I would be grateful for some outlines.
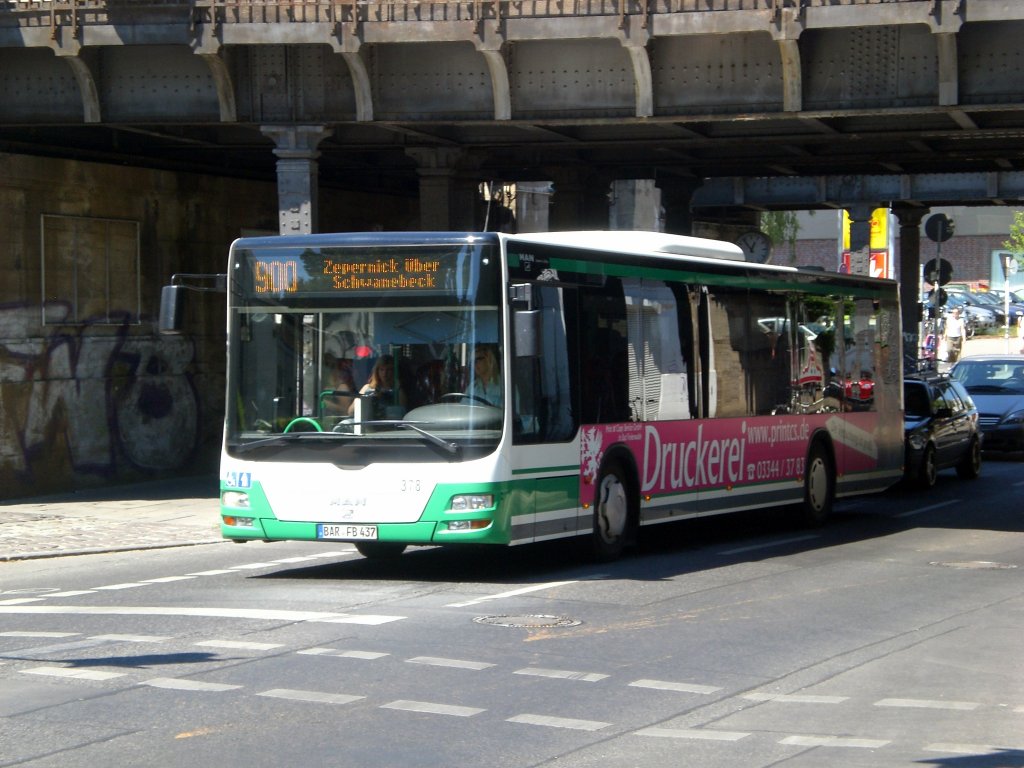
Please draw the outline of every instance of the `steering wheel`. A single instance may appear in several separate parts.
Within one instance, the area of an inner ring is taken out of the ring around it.
[[[467,399],[474,401],[493,407],[493,403],[481,397],[468,393],[450,392],[441,396],[440,400],[441,402]]]
[[[314,419],[302,416],[304,417],[298,417],[289,422],[284,429],[282,433],[288,433],[301,425],[305,427],[312,426],[312,430],[306,429],[302,429],[298,431],[309,431],[322,432],[323,430],[319,423]]]

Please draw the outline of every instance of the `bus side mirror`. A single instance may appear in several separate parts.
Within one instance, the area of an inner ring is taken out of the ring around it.
[[[515,353],[518,358],[538,358],[542,355],[541,342],[541,310],[516,310],[513,315],[513,323]]]
[[[186,287],[182,285],[167,285],[162,288],[158,324],[158,332],[162,335],[180,335],[183,331],[184,300]]]

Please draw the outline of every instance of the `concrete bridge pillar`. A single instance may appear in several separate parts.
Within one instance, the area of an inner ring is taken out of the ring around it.
[[[612,181],[611,230],[635,230],[660,231],[662,227],[660,192],[653,179],[627,179]]]
[[[554,192],[549,213],[550,231],[565,231],[577,229],[607,229],[609,225],[609,190],[611,179],[595,171],[575,169],[560,169],[551,175],[554,181]]]
[[[419,178],[420,226],[421,231],[445,231],[450,230],[471,231],[476,229],[476,215],[478,194],[477,183],[458,178],[458,170],[463,156],[461,150],[448,148],[435,149],[427,148],[410,148],[405,152],[416,161]]]
[[[920,348],[920,332],[921,310],[918,299],[920,279],[920,224],[929,210],[925,208],[896,208],[894,212],[899,222],[899,242],[900,262],[898,279],[901,287],[901,314],[905,360],[912,356],[906,353],[911,352],[915,362]]]
[[[318,144],[331,134],[333,130],[321,125],[275,126],[261,126],[262,132],[275,141],[274,153],[277,157],[277,176],[279,207],[279,234],[308,234],[318,231]]]
[[[685,177],[661,176],[656,180],[656,184],[661,193],[661,205],[663,209],[664,225],[664,231],[671,234],[688,235],[692,234],[693,226],[693,217],[691,207],[692,197],[702,183],[701,179]]]

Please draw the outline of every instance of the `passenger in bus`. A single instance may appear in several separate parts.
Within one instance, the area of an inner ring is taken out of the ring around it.
[[[341,416],[351,412],[352,405],[356,388],[351,367],[351,361],[346,359],[337,357],[330,353],[324,353],[323,375],[321,392],[329,392],[333,393],[323,397],[323,415],[334,416]]]
[[[474,359],[472,383],[468,394],[475,398],[475,402],[484,401],[488,404],[499,408],[503,406],[503,391],[497,354],[494,345],[482,344],[477,346],[474,352]]]
[[[407,407],[407,398],[403,387],[399,384],[396,394],[396,381],[394,365],[394,359],[388,355],[378,358],[367,381],[359,391],[361,397],[376,396],[380,397],[379,405],[384,407],[399,405],[403,412]],[[348,413],[353,414],[355,410],[355,400],[349,407]]]

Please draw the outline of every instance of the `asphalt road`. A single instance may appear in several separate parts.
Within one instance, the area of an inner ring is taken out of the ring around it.
[[[961,481],[950,471],[929,494],[901,491],[840,502],[833,520],[823,529],[799,529],[783,510],[651,528],[639,550],[617,563],[594,566],[564,543],[505,550],[413,550],[392,563],[365,561],[348,545],[232,543],[0,562],[0,766],[91,768],[98,766],[609,766],[815,766],[1024,766],[1024,544],[1021,463],[996,458],[986,461],[980,481]]]

